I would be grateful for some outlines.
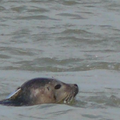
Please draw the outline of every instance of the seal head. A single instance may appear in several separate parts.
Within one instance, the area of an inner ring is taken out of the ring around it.
[[[59,81],[55,79],[49,78],[36,78],[31,80],[30,80],[26,82],[13,93],[8,96],[7,99],[0,101],[0,104],[9,105],[17,106],[30,105],[42,104],[49,103],[67,103],[67,104],[71,103],[78,92],[78,88],[77,84],[69,84]]]

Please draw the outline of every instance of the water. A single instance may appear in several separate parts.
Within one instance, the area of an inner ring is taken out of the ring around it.
[[[16,107],[0,106],[0,120],[7,120],[5,119],[13,120],[20,119],[33,120],[42,119],[51,120],[56,119],[61,120],[71,120],[75,119],[78,120],[82,119],[87,120],[116,120],[120,119],[119,109],[120,110],[120,71],[120,23],[119,25],[120,17],[120,0],[89,0],[91,1],[85,0],[83,1],[77,0],[28,0],[24,1],[20,0],[13,1],[1,0],[0,3],[0,80],[0,99],[3,99],[10,93],[27,80],[37,77],[54,77],[64,82],[73,83],[77,83],[80,90],[76,98],[75,104],[70,106],[66,105],[51,104],[47,105],[40,105],[25,107]]]

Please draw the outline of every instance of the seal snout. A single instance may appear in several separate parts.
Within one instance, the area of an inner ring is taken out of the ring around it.
[[[77,84],[73,84],[75,89],[75,93],[74,96],[76,96],[76,95],[79,91],[78,85]]]

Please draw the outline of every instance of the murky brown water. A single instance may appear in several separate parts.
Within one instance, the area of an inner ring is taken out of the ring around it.
[[[78,96],[76,98],[77,100],[75,104],[71,106],[65,105],[57,105],[53,104],[32,106],[28,107],[14,107],[0,106],[0,120],[22,120],[20,119],[33,120],[42,119],[51,120],[55,119],[62,120],[71,120],[75,119],[78,120],[82,119],[87,120],[120,120],[120,113],[119,115],[120,108],[120,40],[120,0],[105,0],[107,1],[99,0],[51,0],[18,0],[14,1],[2,0],[0,2],[0,99],[4,99],[7,95],[13,91],[25,81],[37,77],[54,77],[62,81],[70,83],[77,83],[80,89]]]

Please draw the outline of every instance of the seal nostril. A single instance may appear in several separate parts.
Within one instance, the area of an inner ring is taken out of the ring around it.
[[[78,85],[76,84],[73,85],[76,87],[78,87]]]

